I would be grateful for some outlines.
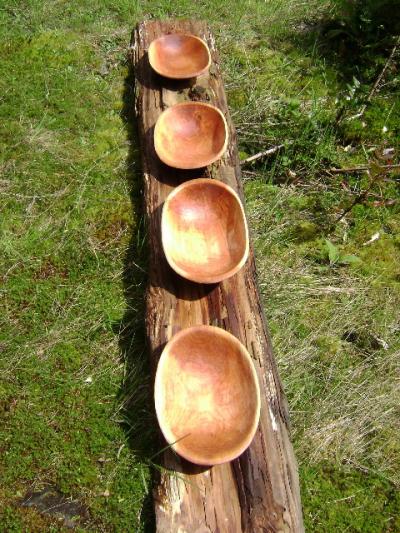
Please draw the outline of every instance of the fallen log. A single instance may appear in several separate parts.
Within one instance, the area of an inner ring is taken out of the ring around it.
[[[220,326],[235,335],[247,348],[255,364],[261,388],[261,417],[259,427],[251,445],[237,460],[210,468],[190,464],[175,454],[167,446],[160,456],[161,472],[155,481],[154,500],[157,532],[219,533],[254,532],[303,532],[297,467],[289,436],[287,406],[273,355],[260,301],[252,249],[244,268],[231,278],[219,284],[206,285],[189,282],[175,274],[167,264],[162,248],[160,230],[162,205],[170,191],[188,178],[203,177],[218,179],[234,188],[243,200],[235,131],[229,115],[214,39],[204,22],[177,21],[145,21],[136,27],[132,36],[131,59],[135,75],[135,102],[142,158],[145,209],[147,217],[150,256],[146,319],[146,329],[153,374],[162,350],[168,340],[182,328],[202,324]],[[170,168],[159,160],[154,150],[153,133],[155,122],[164,109],[184,100],[202,100],[216,105],[226,116],[230,136],[227,151],[221,160],[206,169],[184,171]],[[147,53],[150,42],[161,35],[172,32],[191,33],[204,39],[210,48],[212,63],[209,72],[193,80],[168,80],[155,73],[149,65]],[[167,445],[160,443],[160,450]]]

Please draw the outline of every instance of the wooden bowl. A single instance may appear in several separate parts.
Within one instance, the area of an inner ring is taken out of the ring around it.
[[[235,274],[244,264],[249,254],[249,243],[247,223],[243,207],[239,197],[233,189],[220,181],[205,178],[201,178],[185,182],[172,191],[167,198],[163,206],[161,226],[163,249],[169,265],[179,274],[185,278],[200,283],[217,283]]]
[[[184,34],[172,34],[165,35],[151,42],[148,52],[149,62],[153,69],[162,76],[175,79],[186,79],[196,77],[208,70],[211,63],[211,56],[207,44],[200,38],[192,35]]]
[[[155,407],[160,427],[165,438],[175,451],[187,460],[200,465],[214,465],[230,461],[238,457],[250,444],[258,426],[260,410],[260,395],[258,379],[251,357],[241,342],[231,334],[220,328],[202,325],[188,328],[181,331],[168,342],[163,351],[157,369],[155,381]]]
[[[175,105],[164,111],[159,117],[156,123],[154,133],[154,141],[156,153],[163,162],[172,167],[182,169],[191,169],[204,167],[218,160],[226,150],[228,139],[228,132],[225,118],[221,111],[212,105],[200,102],[184,102]]]

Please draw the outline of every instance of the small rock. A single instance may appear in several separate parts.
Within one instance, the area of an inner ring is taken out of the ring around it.
[[[99,72],[101,76],[105,76],[109,73],[109,69],[107,64],[105,61],[101,66]]]
[[[63,525],[67,528],[75,528],[78,524],[83,525],[89,518],[89,513],[87,508],[79,502],[66,497],[62,494],[58,487],[51,485],[46,485],[41,491],[35,492],[28,492],[18,504],[22,507],[28,507],[33,508],[44,514],[51,515],[58,519],[59,521],[63,521]]]

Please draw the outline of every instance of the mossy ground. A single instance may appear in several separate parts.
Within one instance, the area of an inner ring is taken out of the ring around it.
[[[156,451],[151,445],[154,423],[146,390],[146,362],[142,321],[145,278],[145,237],[140,210],[140,178],[134,133],[127,120],[133,112],[126,52],[132,26],[144,17],[192,16],[193,4],[188,1],[92,1],[54,2],[31,0],[24,2],[10,1],[0,7],[0,94],[1,294],[0,475],[0,522],[4,531],[61,531],[59,521],[18,505],[27,492],[50,482],[89,508],[90,522],[78,526],[85,531],[151,531],[150,464]],[[398,162],[400,112],[398,57],[393,60],[382,84],[361,117],[354,119],[387,59],[391,47],[349,57],[344,53],[342,36],[324,32],[339,16],[332,2],[253,1],[196,2],[196,15],[209,21],[216,36],[224,70],[227,92],[243,158],[278,143],[286,146],[273,157],[246,167],[244,174],[248,216],[257,254],[259,279],[279,367],[291,409],[293,440],[299,462],[305,520],[308,531],[398,532],[400,466],[398,373],[400,274],[398,175],[392,172],[329,174],[329,168],[366,164],[379,165]],[[330,261],[327,240],[337,249],[338,257],[357,256],[357,262]],[[369,186],[374,178],[370,193],[338,220],[358,195]],[[390,160],[381,158],[388,148],[395,150]],[[379,231],[379,239],[366,244]]]

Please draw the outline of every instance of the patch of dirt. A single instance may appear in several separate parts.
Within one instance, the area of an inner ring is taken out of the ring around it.
[[[112,242],[118,242],[126,232],[130,225],[126,220],[122,219],[116,219],[112,220],[106,225],[97,230],[94,234],[94,236],[98,244],[102,247],[106,247]]]
[[[34,274],[34,279],[38,280],[41,279],[47,279],[51,277],[57,276],[57,275],[64,279],[68,277],[68,272],[65,270],[59,270],[54,264],[51,260],[46,260]]]
[[[346,341],[355,345],[358,349],[367,353],[378,350],[382,349],[383,345],[382,344],[383,341],[374,335],[368,332],[362,331],[346,331],[342,337],[342,340]]]
[[[66,498],[56,486],[50,485],[46,485],[41,491],[35,492],[28,492],[18,504],[22,507],[26,507],[33,508],[39,512],[63,520],[63,525],[68,528],[74,528],[79,525],[82,525],[89,520],[89,511],[83,504],[71,498]]]

